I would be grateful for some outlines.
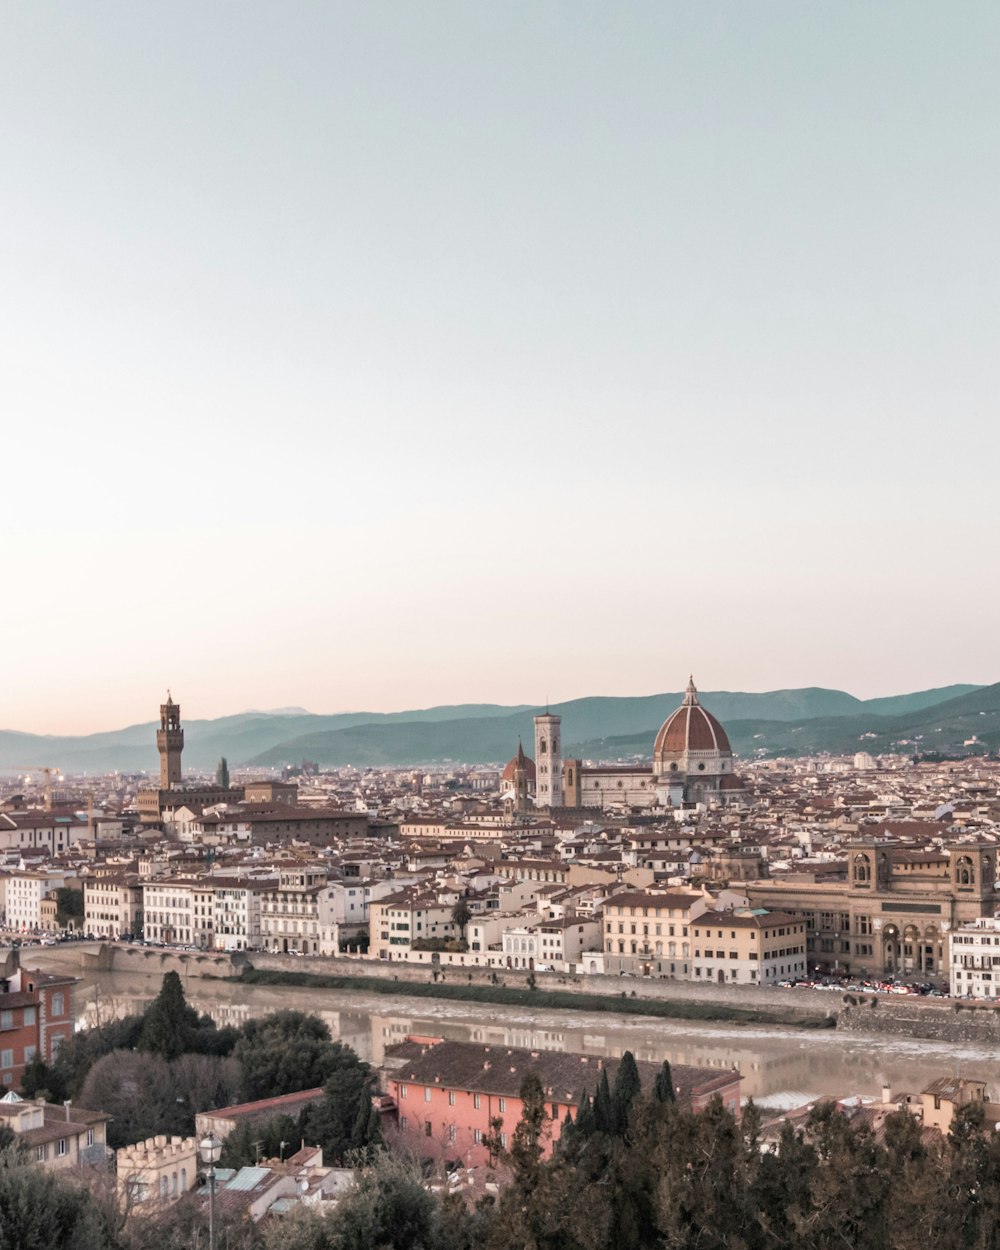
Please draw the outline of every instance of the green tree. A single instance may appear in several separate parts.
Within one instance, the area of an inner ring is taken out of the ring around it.
[[[199,1025],[198,1013],[187,1004],[180,978],[176,972],[170,971],[164,975],[159,995],[146,1010],[138,1045],[139,1049],[156,1054],[167,1060],[171,1060],[188,1050]]]
[[[425,1188],[419,1169],[383,1151],[371,1166],[363,1171],[356,1186],[341,1199],[333,1220],[336,1250],[429,1250],[433,1247],[438,1208],[434,1198]]]
[[[360,1062],[352,1050],[338,1042],[332,1042],[327,1027],[318,1017],[294,1010],[285,1010],[246,1022],[232,1055],[242,1065],[244,1097],[249,1101],[322,1087],[332,1074],[343,1066]]]
[[[522,1113],[512,1137],[508,1159],[514,1175],[514,1182],[527,1202],[539,1183],[540,1164],[545,1149],[547,1122],[543,1088],[536,1073],[530,1071],[524,1078],[520,1090]]]
[[[606,1134],[615,1132],[615,1119],[606,1067],[602,1069],[593,1103],[594,1128],[596,1132]]]
[[[50,1094],[50,1073],[49,1068],[38,1051],[25,1066],[21,1080],[21,1092],[24,1097],[31,1098]]]
[[[27,1163],[21,1151],[14,1146],[0,1152],[0,1246],[5,1250],[113,1250],[116,1240],[105,1209],[84,1189],[61,1174]]]
[[[664,1060],[661,1068],[656,1077],[654,1087],[654,1098],[661,1103],[676,1103],[676,1094],[669,1062]]]
[[[300,1140],[299,1125],[296,1119],[286,1115],[279,1115],[267,1120],[249,1123],[243,1120],[225,1139],[220,1162],[222,1167],[237,1168],[256,1164],[261,1160],[281,1157],[283,1142],[286,1148],[284,1152],[285,1157],[294,1152],[290,1147],[298,1148]]]
[[[181,1100],[189,1113],[193,1115],[206,1110],[231,1105],[239,1100],[242,1087],[242,1073],[237,1060],[187,1051],[171,1062],[170,1071],[176,1090],[176,1097]]]
[[[130,1050],[136,1048],[143,1026],[143,1016],[134,1015],[110,1021],[100,1027],[73,1033],[64,1040],[49,1067],[46,1087],[54,1102],[62,1102],[68,1099],[76,1100],[94,1063],[114,1050]]]
[[[374,1079],[367,1065],[362,1063],[353,1052],[347,1051],[353,1062],[347,1062],[331,1075],[325,1084],[322,1101],[303,1109],[300,1119],[300,1134],[308,1143],[322,1146],[327,1163],[343,1163],[352,1151],[381,1145],[381,1135],[377,1117],[372,1115],[371,1093]]]
[[[179,1095],[171,1066],[158,1055],[127,1051],[116,1051],[99,1059],[90,1070],[80,1093],[80,1102],[86,1107],[107,1112],[113,1117],[107,1128],[109,1145],[115,1148],[163,1133],[187,1135],[194,1129],[193,1112]]]
[[[472,918],[473,914],[469,904],[466,898],[462,895],[453,906],[451,912],[451,919],[454,924],[459,927],[462,939],[464,940],[467,927]]]
[[[632,1052],[625,1050],[617,1070],[611,1098],[614,1131],[620,1136],[624,1136],[628,1128],[629,1114],[634,1100],[641,1090],[641,1078]]]
[[[340,1243],[334,1220],[321,1211],[300,1207],[279,1219],[266,1221],[261,1229],[265,1250],[339,1250]]]

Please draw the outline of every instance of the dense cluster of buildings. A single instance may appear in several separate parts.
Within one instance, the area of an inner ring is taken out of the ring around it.
[[[1000,763],[985,757],[935,763],[870,755],[736,762],[723,726],[701,705],[694,683],[651,741],[650,761],[610,762],[563,757],[561,718],[548,711],[536,717],[532,756],[516,743],[507,764],[432,768],[304,769],[291,776],[232,775],[224,760],[214,778],[184,776],[181,708],[169,697],[160,710],[160,776],[66,780],[59,795],[11,785],[0,797],[0,917],[9,942],[55,942],[73,931],[102,939],[220,952],[268,952],[424,965],[429,975],[479,969],[498,974],[655,978],[748,989],[823,975],[949,983],[952,994],[994,999],[1000,987],[997,857],[1000,846]],[[463,1043],[416,1035],[386,1036],[377,1051],[380,1085],[374,1104],[389,1135],[423,1157],[485,1166],[520,1118],[520,1084],[528,1070],[540,1077],[550,1124],[547,1149],[603,1074],[613,1080],[617,1059],[512,1045],[487,1033]],[[48,1167],[107,1160],[104,1113],[19,1097],[24,1067],[37,1055],[49,1062],[74,1026],[73,979],[24,971],[14,949],[0,974],[0,1117]],[[193,1138],[154,1137],[119,1150],[116,1167],[124,1201],[141,1207],[206,1193],[197,1139],[317,1099],[321,1090],[209,1113]],[[334,1201],[354,1179],[305,1143],[292,1156],[218,1174],[219,1200],[257,1219],[301,1203]],[[927,1133],[945,1132],[957,1108],[973,1099],[1000,1121],[982,1083],[957,1080],[843,1109],[876,1128],[892,1110],[907,1109]],[[672,1069],[676,1098],[697,1109],[716,1096],[738,1111],[742,1076],[697,1057]],[[654,1080],[659,1064],[639,1062],[643,1084]]]
[[[994,996],[997,847],[1000,843],[1000,764],[986,757],[928,764],[858,752],[854,757],[735,762],[724,727],[701,705],[694,683],[652,739],[648,765],[564,758],[560,717],[547,711],[536,717],[532,757],[517,743],[506,766],[308,771],[288,776],[185,777],[180,763],[185,739],[179,706],[169,697],[160,709],[158,785],[143,778],[89,780],[74,804],[72,791],[44,804],[12,788],[0,806],[0,915],[8,933],[31,939],[67,926],[56,900],[80,892],[71,926],[98,937],[221,951],[269,951],[511,971],[643,976],[750,986],[821,974],[951,981],[954,993]]]

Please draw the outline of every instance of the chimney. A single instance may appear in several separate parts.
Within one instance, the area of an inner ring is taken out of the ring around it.
[[[65,1100],[63,1105],[65,1109],[65,1118],[67,1122],[70,1121],[71,1100]]]
[[[891,1086],[887,1083],[882,1085],[881,1098],[882,1104],[891,1104],[893,1100],[891,1096]]]

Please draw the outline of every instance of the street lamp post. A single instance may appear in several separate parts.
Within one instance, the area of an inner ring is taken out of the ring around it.
[[[209,1208],[209,1250],[216,1250],[215,1227],[215,1199],[216,1177],[215,1166],[221,1157],[222,1141],[213,1133],[209,1133],[199,1142],[199,1150],[203,1163],[208,1166],[208,1175],[210,1195]]]

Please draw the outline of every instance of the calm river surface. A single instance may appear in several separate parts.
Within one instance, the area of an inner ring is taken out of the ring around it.
[[[224,1026],[287,1007],[321,1015],[335,1037],[352,1046],[363,1059],[379,1064],[386,1048],[411,1032],[500,1045],[614,1056],[629,1048],[639,1059],[725,1068],[738,1067],[743,1074],[743,1093],[771,1106],[798,1105],[820,1095],[877,1097],[884,1082],[895,1090],[918,1091],[937,1076],[958,1074],[983,1079],[995,1093],[1000,1085],[1000,1049],[980,1046],[953,1047],[931,1041],[866,1037],[859,1034],[660,1020],[581,1011],[533,1012],[520,1008],[293,987],[246,986],[188,977],[184,988],[190,1004]],[[159,990],[160,978],[131,973],[88,975],[77,986],[78,1027],[85,1027],[112,1016],[140,1010]]]

